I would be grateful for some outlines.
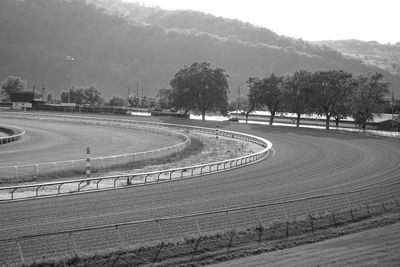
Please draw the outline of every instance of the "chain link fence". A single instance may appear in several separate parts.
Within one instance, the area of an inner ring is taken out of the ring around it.
[[[15,266],[39,261],[84,254],[116,250],[124,248],[156,245],[183,240],[194,239],[200,242],[207,236],[225,232],[236,233],[250,229],[260,229],[260,236],[263,231],[271,237],[288,237],[302,229],[307,231],[339,225],[345,222],[352,221],[378,213],[399,208],[400,182],[376,187],[356,190],[350,192],[322,195],[273,203],[233,208],[179,216],[166,217],[148,220],[128,222],[41,234],[36,234],[0,239],[0,264],[6,266]],[[234,241],[230,239],[229,244]]]

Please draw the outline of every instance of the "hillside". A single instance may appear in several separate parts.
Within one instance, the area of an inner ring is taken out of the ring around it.
[[[366,64],[372,66],[377,66],[390,72],[394,74],[400,75],[400,41],[393,45],[389,44],[381,44],[375,41],[365,42],[357,40],[337,40],[335,41],[324,41],[316,42],[317,44],[324,45],[341,52],[342,54],[351,58],[358,59],[362,61]]]
[[[400,76],[363,63],[357,59],[345,57],[334,49],[279,35],[267,29],[254,26],[250,24],[192,11],[170,11],[117,1],[101,0],[28,0],[1,0],[0,5],[0,80],[11,74],[22,76],[27,81],[29,86],[46,87],[46,92],[52,91],[57,95],[69,86],[67,56],[75,57],[72,63],[72,83],[81,86],[95,84],[107,99],[114,95],[127,96],[128,87],[135,89],[137,82],[145,95],[154,96],[160,88],[169,86],[169,81],[179,69],[196,61],[207,61],[226,70],[230,77],[229,82],[233,97],[238,85],[243,88],[242,93],[246,93],[245,83],[249,76],[261,76],[271,72],[286,74],[303,67],[311,70],[324,69],[342,69],[357,73],[382,71],[387,79],[393,83],[394,88],[400,88]]]

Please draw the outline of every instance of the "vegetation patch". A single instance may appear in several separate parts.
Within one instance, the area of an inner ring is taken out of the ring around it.
[[[99,253],[77,255],[67,258],[36,262],[27,266],[142,266],[151,264],[153,266],[200,266],[246,256],[279,250],[316,242],[389,224],[400,222],[400,210],[397,202],[384,202],[385,209],[382,209],[382,203],[376,205],[362,206],[350,209],[342,210],[336,213],[326,213],[322,215],[311,215],[300,217],[295,220],[278,222],[268,225],[262,225],[239,229],[206,233],[196,236],[188,236],[182,239],[166,240],[160,243],[149,244],[141,246],[126,246],[121,249],[103,251]]]

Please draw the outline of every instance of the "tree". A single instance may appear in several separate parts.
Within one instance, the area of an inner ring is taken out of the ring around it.
[[[22,77],[16,76],[14,76],[10,75],[12,76],[7,76],[1,83],[1,97],[2,101],[10,101],[10,97],[12,93],[19,92],[25,90],[27,86],[26,81],[21,78]]]
[[[172,93],[172,89],[170,89],[160,88],[156,96],[157,101],[159,104],[160,108],[171,108],[171,104],[172,100],[171,97]]]
[[[309,105],[309,101],[312,96],[311,90],[312,86],[312,73],[306,70],[298,70],[292,75],[286,77],[284,84],[284,98],[285,106],[289,112],[295,113],[297,115],[296,126],[299,127],[301,115],[305,113]]]
[[[283,96],[283,77],[275,74],[269,75],[271,76],[260,79],[257,77],[250,77],[247,82],[249,87],[249,101],[254,108],[259,108],[265,105],[267,106],[270,113],[270,118],[269,125],[272,125],[276,113],[281,103]]]
[[[383,81],[383,75],[380,73],[376,73],[368,77],[366,77],[361,75],[356,78],[357,85],[352,96],[353,115],[352,115],[355,120],[356,124],[361,125],[362,129],[366,129],[366,122],[373,119],[374,114],[380,114],[383,110],[383,105],[378,104],[383,102],[384,98],[389,92],[388,88],[389,88],[390,83]]]
[[[90,104],[92,107],[101,105],[103,103],[103,99],[101,98],[101,94],[95,86],[96,85],[90,85],[89,87],[85,88],[84,92],[84,96],[85,102]]]
[[[60,96],[61,102],[67,103],[69,99],[70,104],[71,103],[75,103],[79,105],[86,104],[90,104],[92,107],[95,106],[101,105],[103,103],[103,99],[101,98],[101,94],[98,90],[94,85],[91,85],[85,88],[75,88],[74,86],[67,91],[62,92]]]
[[[339,116],[345,113],[342,107],[342,103],[347,101],[352,92],[353,81],[352,78],[352,74],[341,70],[330,70],[328,71],[320,71],[313,74],[312,85],[312,107],[314,112],[325,115],[326,119],[326,129],[329,130],[329,123],[332,116]]]
[[[82,88],[75,88],[73,85],[73,87],[66,91],[62,92],[60,96],[61,102],[66,103],[70,102],[71,103],[75,103],[79,105],[81,105],[85,103],[85,96],[84,89]]]
[[[186,66],[175,74],[175,77],[169,82],[172,88],[172,92],[171,96],[173,105],[179,109],[184,109],[186,112],[190,110],[195,110],[200,112],[204,121],[206,112],[210,110],[226,112],[228,103],[227,98],[228,84],[227,77],[230,77],[225,72],[225,70],[218,68],[214,69],[210,68],[210,63],[204,62],[200,63],[196,62],[190,66]]]
[[[244,98],[240,97],[239,100],[239,105],[242,110],[243,110],[245,117],[246,123],[248,122],[248,118],[251,112],[253,112],[255,109],[254,101],[250,101],[249,98]]]
[[[123,98],[121,97],[114,96],[105,104],[108,106],[117,106],[121,107],[124,106],[124,102],[125,102]]]

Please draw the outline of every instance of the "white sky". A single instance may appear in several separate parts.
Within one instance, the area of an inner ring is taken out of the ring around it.
[[[257,25],[265,27],[279,34],[311,41],[318,40],[357,39],[365,41],[375,40],[381,43],[393,43],[400,42],[400,0],[275,0],[138,0],[123,0],[131,2],[138,2],[148,5],[154,5],[166,9],[187,9],[196,10],[228,18],[234,18]]]

